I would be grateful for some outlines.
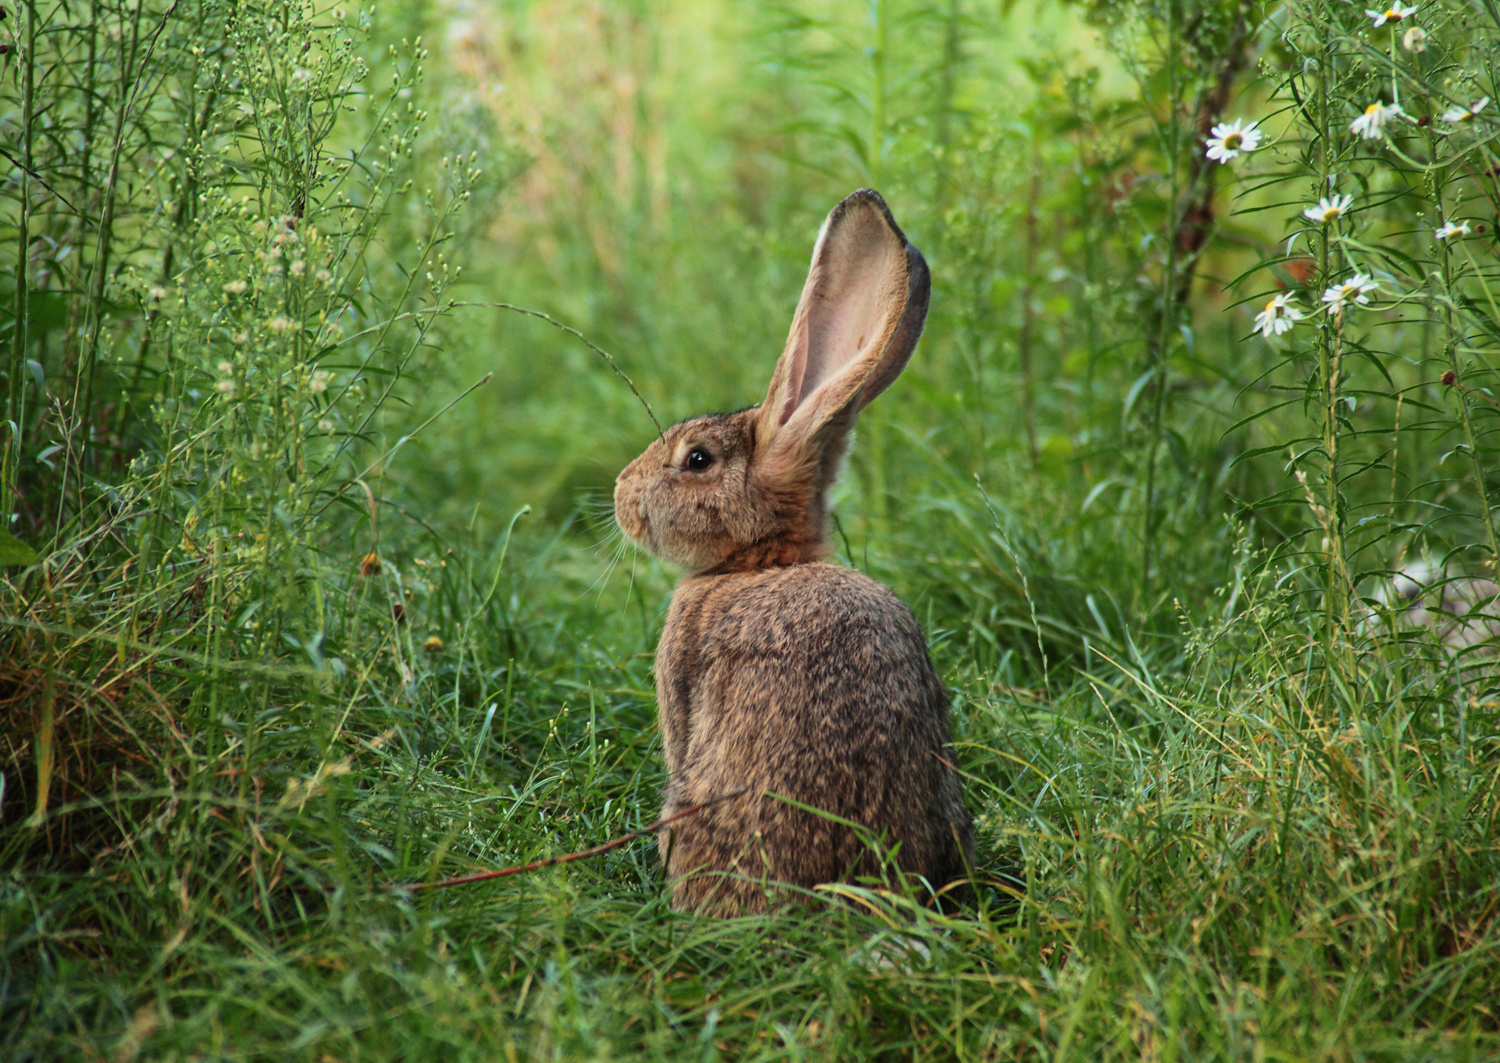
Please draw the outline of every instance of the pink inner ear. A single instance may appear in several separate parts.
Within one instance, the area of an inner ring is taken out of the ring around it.
[[[840,245],[829,255],[808,313],[803,335],[798,341],[804,348],[794,368],[797,381],[789,391],[801,406],[821,387],[857,361],[871,332],[891,310],[892,279],[891,233],[873,226],[840,234]]]
[[[911,253],[878,195],[864,191],[853,194],[831,212],[815,246],[813,261],[785,349],[776,369],[762,418],[772,436],[785,427],[808,438],[844,411],[856,413],[900,372],[910,345],[892,361],[885,348],[903,318],[910,289]]]
[[[802,382],[805,374],[808,328],[805,320],[800,327],[795,343],[797,347],[789,364],[789,373],[786,389],[786,396],[779,417],[779,425],[784,426],[796,410],[802,396]]]

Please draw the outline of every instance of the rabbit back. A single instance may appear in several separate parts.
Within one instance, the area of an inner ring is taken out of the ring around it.
[[[894,853],[900,871],[924,877],[935,889],[964,876],[972,855],[972,828],[949,750],[949,701],[912,613],[892,592],[864,575],[835,564],[815,562],[756,571],[691,577],[678,584],[658,651],[656,667],[661,726],[669,776],[663,815],[744,787],[747,793],[705,809],[664,832],[661,840],[675,908],[733,912],[765,910],[767,881],[804,887],[880,874],[877,856],[855,829],[780,800],[786,798],[864,827]]]

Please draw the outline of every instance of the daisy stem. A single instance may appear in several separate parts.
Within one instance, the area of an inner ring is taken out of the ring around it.
[[[1325,646],[1331,653],[1336,634],[1347,613],[1346,585],[1338,472],[1338,381],[1342,314],[1335,318],[1332,328],[1319,329],[1318,350],[1320,383],[1323,396],[1323,447],[1326,461],[1325,478],[1326,499],[1327,567],[1325,575]],[[1328,76],[1319,79],[1321,138],[1319,186],[1326,193],[1332,164],[1332,106]],[[1327,226],[1319,230],[1318,253],[1318,273],[1325,283],[1329,282],[1330,239]],[[1331,59],[1334,46],[1330,28],[1325,29],[1324,52]]]
[[[1335,317],[1332,359],[1329,387],[1329,407],[1326,420],[1330,426],[1328,438],[1330,474],[1329,507],[1332,532],[1330,536],[1330,560],[1340,591],[1352,593],[1353,589],[1347,566],[1342,533],[1342,522],[1336,507],[1338,500],[1337,458],[1338,438],[1337,432],[1339,399],[1338,388],[1341,380],[1345,315],[1341,306]],[[1339,619],[1348,620],[1348,597],[1342,599],[1344,610]]]
[[[1398,79],[1398,69],[1396,53],[1396,24],[1392,23],[1389,35],[1390,43],[1390,71],[1392,90],[1392,105],[1399,107],[1400,103]]]

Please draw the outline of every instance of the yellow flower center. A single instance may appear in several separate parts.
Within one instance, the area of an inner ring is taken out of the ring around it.
[[[1329,207],[1323,212],[1322,219],[1324,223],[1330,222],[1340,216],[1342,212],[1340,208],[1336,207]]]
[[[1238,149],[1242,143],[1243,137],[1241,133],[1235,132],[1226,135],[1223,139],[1223,144],[1225,148],[1231,150]]]
[[[1273,297],[1266,305],[1264,312],[1274,316],[1278,316],[1280,312],[1280,308],[1278,303],[1278,299]]]
[[[1368,116],[1378,114],[1381,110],[1382,105],[1377,102],[1370,105],[1364,113]]]
[[[1404,17],[1402,11],[1398,8],[1390,8],[1385,13],[1385,18],[1389,21],[1399,21]]]

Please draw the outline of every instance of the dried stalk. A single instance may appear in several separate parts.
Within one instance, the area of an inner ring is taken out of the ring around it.
[[[674,823],[692,816],[711,806],[745,793],[748,788],[743,786],[710,800],[694,805],[661,819],[647,827],[629,833],[604,844],[589,849],[526,864],[428,883],[396,884],[384,887],[388,890],[416,891],[443,888],[502,878],[597,856],[623,846],[643,836],[652,834]]]

